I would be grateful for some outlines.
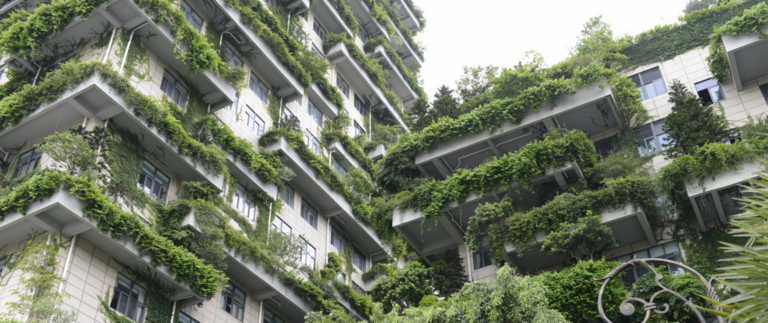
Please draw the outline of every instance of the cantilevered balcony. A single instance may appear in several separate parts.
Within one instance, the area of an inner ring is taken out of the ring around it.
[[[396,36],[397,36],[402,40],[397,47],[396,50],[406,65],[407,66],[411,66],[415,65],[420,67],[424,65],[423,61],[421,59],[416,51],[406,40],[399,28],[395,27]]]
[[[571,130],[579,129],[590,135],[621,126],[619,116],[613,95],[609,87],[602,88],[595,84],[581,89],[574,95],[557,99],[553,105],[545,104],[537,111],[528,111],[519,124],[507,122],[494,131],[485,130],[477,133],[464,135],[441,143],[430,150],[418,153],[414,162],[424,174],[440,179],[450,176],[459,168],[473,168],[493,157],[499,157],[519,149],[542,136],[549,129],[561,127]]]
[[[383,144],[379,144],[370,151],[368,153],[369,158],[376,160],[383,158],[386,154],[386,148]]]
[[[281,2],[285,4],[286,9],[290,10],[292,14],[297,15],[299,15],[309,10],[310,6],[310,1],[308,0],[280,0]]]
[[[277,197],[277,187],[275,184],[267,183],[253,173],[250,169],[248,165],[241,161],[234,158],[231,154],[225,153],[227,158],[227,162],[229,173],[241,183],[247,184],[244,187],[251,188],[255,187],[264,192],[275,200]]]
[[[733,79],[739,91],[743,89],[743,84],[768,76],[768,60],[766,56],[768,52],[768,39],[761,39],[760,35],[756,33],[735,36],[726,35],[722,37],[725,50]],[[768,33],[768,23],[762,30],[764,33]]]
[[[649,223],[645,215],[641,210],[637,209],[630,203],[621,208],[603,210],[600,214],[603,224],[611,228],[613,234],[617,241],[618,247],[626,246],[643,241],[648,241],[652,247],[656,245],[656,240]],[[536,241],[530,245],[529,249],[524,252],[522,258],[518,253],[515,247],[510,244],[505,245],[506,252],[505,259],[523,272],[533,272],[548,269],[557,266],[566,262],[570,259],[570,254],[565,253],[556,255],[550,255],[540,248],[548,235],[543,232],[538,232],[536,235]]]
[[[304,193],[306,198],[319,208],[321,213],[325,216],[339,220],[339,225],[348,233],[354,244],[367,254],[385,254],[386,249],[371,226],[361,222],[354,217],[352,206],[343,196],[332,189],[329,183],[319,178],[312,166],[293,150],[284,138],[280,138],[280,140],[266,147],[266,151],[278,151],[284,164],[289,167],[296,173],[296,177],[292,180],[290,184]]]
[[[399,7],[398,14],[401,21],[406,28],[413,32],[420,29],[421,25],[419,20],[409,6],[402,0],[397,0]]]
[[[373,18],[367,5],[361,0],[348,0],[347,3],[354,14],[359,23],[360,28],[362,28],[368,37],[371,38],[381,36],[385,37],[389,41],[390,37],[385,27],[380,24],[375,18]]]
[[[336,142],[329,147],[329,151],[334,158],[336,160],[346,169],[348,170],[352,168],[356,168],[361,169],[360,163],[348,152],[346,150],[339,142]]]
[[[351,31],[330,1],[331,0],[316,0],[310,10],[314,14],[315,18],[320,20],[328,32],[339,34],[346,34],[348,39],[354,39],[356,35]]]
[[[317,84],[313,83],[307,90],[306,93],[310,101],[326,116],[331,119],[335,119],[338,115],[338,111],[339,107],[325,96],[325,95]]]
[[[408,130],[408,126],[402,118],[395,107],[392,106],[376,83],[373,81],[356,59],[351,56],[346,46],[343,42],[339,42],[327,51],[326,57],[337,70],[343,74],[349,84],[354,84],[356,90],[363,96],[376,100],[374,107],[380,106],[386,109],[403,129]]]
[[[79,235],[79,239],[85,239],[125,266],[140,269],[155,268],[155,278],[164,286],[169,287],[172,292],[168,301],[187,300],[184,304],[197,304],[207,299],[184,284],[177,282],[174,278],[174,274],[163,264],[156,264],[151,261],[151,257],[140,252],[138,247],[131,238],[114,239],[107,233],[101,232],[96,222],[84,216],[84,203],[75,196],[71,195],[68,190],[59,190],[51,196],[32,203],[26,208],[26,214],[15,212],[6,215],[0,222],[0,245],[8,245],[27,240],[33,231],[59,233],[68,238]]]
[[[759,162],[751,162],[743,165],[737,170],[733,170],[718,174],[714,176],[710,176],[701,182],[688,183],[687,188],[687,192],[697,217],[697,219],[702,230],[708,230],[707,224],[718,220],[723,224],[728,224],[728,217],[741,212],[741,206],[737,199],[743,197],[742,186],[748,185],[747,181],[758,176],[758,173],[765,169]]]
[[[88,118],[97,118],[137,134],[142,139],[141,144],[148,152],[153,153],[162,164],[174,170],[181,180],[207,181],[222,190],[224,183],[224,174],[214,174],[200,165],[200,161],[196,161],[178,152],[178,148],[171,144],[167,137],[148,125],[144,118],[137,115],[126,103],[117,91],[104,82],[97,73],[73,89],[65,92],[55,101],[41,105],[29,115],[24,118],[15,126],[6,128],[0,131],[0,144],[6,151],[24,142],[34,142],[51,134],[66,125],[79,123]]]
[[[378,58],[388,72],[387,82],[391,86],[391,90],[400,97],[404,105],[408,106],[418,98],[418,96],[414,89],[412,89],[400,71],[387,54],[383,46],[377,46],[370,55]]]
[[[481,196],[471,191],[465,202],[460,205],[452,205],[437,219],[428,219],[424,221],[422,212],[415,210],[402,210],[396,209],[393,214],[393,226],[408,243],[425,259],[430,262],[436,260],[443,251],[457,247],[464,243],[464,232],[468,226],[469,220],[474,214],[476,208],[482,204],[498,202],[508,196],[519,206],[525,209],[540,206],[539,187],[554,186],[563,187],[583,177],[581,170],[575,165],[567,163],[562,167],[550,167],[545,176],[533,182],[532,191],[520,188],[514,184],[504,187],[500,187],[495,193]]]

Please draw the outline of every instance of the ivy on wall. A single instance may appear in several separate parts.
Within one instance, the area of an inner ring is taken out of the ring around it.
[[[722,25],[716,27],[714,31],[709,37],[709,54],[707,58],[709,69],[720,84],[724,82],[730,75],[730,69],[722,38],[724,35],[736,36],[744,34],[756,33],[760,39],[765,39],[768,35],[763,32],[763,28],[768,24],[768,3],[763,2],[743,11],[743,15],[734,17]]]

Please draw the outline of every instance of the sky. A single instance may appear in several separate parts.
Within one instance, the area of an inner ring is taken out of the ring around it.
[[[425,64],[421,71],[424,87],[431,100],[437,88],[444,84],[455,89],[455,82],[462,74],[462,66],[494,65],[500,67],[511,67],[519,61],[526,51],[534,50],[542,54],[547,64],[551,65],[565,59],[576,42],[582,28],[589,18],[601,15],[606,22],[610,24],[615,36],[634,35],[658,25],[676,22],[688,0],[646,0],[638,1],[614,0],[415,0],[416,5],[423,9],[427,22],[426,29],[416,37],[425,47]]]

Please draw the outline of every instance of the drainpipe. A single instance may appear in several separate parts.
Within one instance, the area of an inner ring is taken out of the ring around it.
[[[143,27],[149,23],[145,22],[132,29],[125,51],[120,67],[118,71],[118,74],[122,74],[127,57],[132,41],[135,31]]]
[[[259,322],[263,322],[263,307],[264,299],[263,299],[261,300],[260,300],[259,317]]]
[[[368,137],[368,141],[369,143],[372,139],[372,132],[373,128],[372,119],[372,113],[373,109],[371,106],[369,109],[369,124]]]
[[[277,127],[279,130],[280,126],[280,121],[282,117],[283,113],[283,98],[285,98],[281,96],[280,98],[279,115],[276,117],[278,118],[277,123]]]
[[[70,246],[67,257],[65,262],[65,266],[61,276],[62,281],[60,283],[58,289],[58,293],[62,292],[70,269],[73,256],[75,248],[77,243],[78,235],[74,235],[71,241]]]
[[[101,146],[103,145],[99,145],[99,147],[97,149],[97,159],[99,155],[100,157]],[[107,128],[108,124],[110,119],[109,118],[105,120],[104,127]]]
[[[273,205],[274,203],[273,201],[271,204],[270,202],[269,214],[266,216],[268,216],[268,220],[267,227],[268,225],[267,231],[266,244],[268,245],[270,233],[270,225],[269,221],[271,218]]]
[[[111,32],[111,37],[108,45],[106,51],[102,60],[102,63],[106,63],[108,57],[113,43],[116,32],[116,27],[114,27],[112,33]]]
[[[473,280],[472,275],[472,270],[471,255],[469,251],[469,248],[465,245],[467,257],[467,261],[466,261],[468,273],[468,277],[470,282],[474,281]]]
[[[32,85],[33,86],[35,85],[41,71],[41,66],[34,62],[30,62],[38,66],[38,69],[34,78]]]
[[[169,323],[174,323],[176,307],[177,302],[176,299],[173,303],[173,306],[171,319]]]

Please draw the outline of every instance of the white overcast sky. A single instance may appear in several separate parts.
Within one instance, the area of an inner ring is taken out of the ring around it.
[[[421,71],[424,87],[431,100],[437,88],[444,84],[455,89],[455,81],[462,75],[462,66],[493,65],[501,67],[512,67],[528,50],[535,50],[543,55],[547,64],[551,65],[566,58],[570,50],[575,44],[583,26],[591,17],[602,15],[604,20],[610,24],[616,36],[628,34],[635,35],[656,25],[676,22],[686,4],[687,0],[646,0],[640,1],[614,0],[414,0],[416,4],[422,8],[427,19],[426,29],[416,38],[426,46],[425,65]]]

